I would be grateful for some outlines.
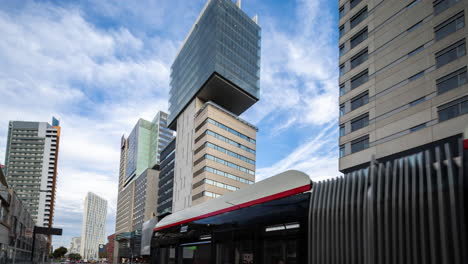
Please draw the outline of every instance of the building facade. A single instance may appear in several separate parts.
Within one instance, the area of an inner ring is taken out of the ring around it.
[[[371,155],[381,162],[387,158],[407,155],[438,143],[456,140],[460,137],[468,121],[468,99],[466,41],[467,32],[465,14],[468,10],[467,1],[461,0],[414,1],[352,0],[339,0],[339,51],[340,75],[339,80],[340,100],[340,154],[339,169],[345,173],[354,170],[369,162]]]
[[[36,122],[10,121],[9,125],[5,164],[6,177],[10,187],[14,189],[18,195],[22,200],[38,226],[52,227],[53,223],[57,173],[57,165],[59,149],[60,134],[61,128],[57,119],[53,118],[52,125],[45,122]]]
[[[226,192],[220,190],[216,193],[210,192],[212,186],[230,186],[222,189],[232,191],[255,180],[254,175],[249,176],[248,180],[234,184],[231,180],[235,178],[242,178],[243,172],[233,172],[231,179],[227,176],[223,178],[218,178],[220,174],[232,175],[226,171],[217,171],[204,173],[194,181],[197,166],[194,157],[197,124],[205,121],[195,116],[203,109],[218,109],[217,120],[211,119],[230,129],[220,129],[218,134],[220,138],[239,144],[238,140],[243,140],[241,135],[249,134],[248,138],[255,139],[250,125],[244,126],[249,131],[236,131],[238,135],[229,130],[236,126],[235,118],[259,100],[260,88],[260,48],[261,30],[257,23],[257,18],[250,18],[242,11],[239,0],[236,4],[229,0],[209,0],[198,17],[179,51],[171,68],[171,86],[169,102],[169,126],[177,131],[177,140],[175,146],[175,161],[173,191],[172,211],[175,212],[191,206],[193,202],[198,203]],[[232,156],[225,157],[217,152],[205,157],[219,163],[238,165]],[[254,150],[254,144],[250,140],[247,144]],[[217,180],[208,178],[208,175],[214,176]],[[250,163],[249,172],[253,168]],[[254,156],[248,159],[255,160]],[[229,122],[224,124],[225,119]]]
[[[176,136],[162,151],[161,154],[160,175],[159,177],[158,194],[158,199],[157,214],[158,218],[164,217],[168,214],[172,213],[173,188],[174,180],[175,154]]]
[[[81,244],[80,254],[83,259],[92,260],[98,260],[99,246],[101,244],[105,244],[105,237],[107,209],[107,200],[104,199],[93,193],[89,192],[88,193],[85,199],[83,217],[82,227]]]
[[[68,253],[71,254],[79,254],[80,252],[81,241],[81,237],[74,237],[71,239],[70,246]]]

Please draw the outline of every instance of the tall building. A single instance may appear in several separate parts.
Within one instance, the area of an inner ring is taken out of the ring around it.
[[[255,160],[255,140],[256,128],[237,117],[259,100],[260,88],[260,48],[261,30],[257,23],[257,18],[250,19],[241,9],[239,0],[236,5],[230,0],[209,0],[198,17],[179,51],[171,68],[171,86],[169,102],[169,126],[177,131],[177,139],[175,149],[175,161],[172,211],[178,211],[197,203],[204,201],[254,182],[255,176],[249,172],[255,170],[254,165],[236,157],[246,157],[250,160]],[[207,141],[216,141],[222,148],[206,154],[200,148],[198,157],[194,153],[196,144],[208,148]],[[197,140],[197,136],[206,135],[204,139]],[[226,154],[228,149],[233,155]]]
[[[172,213],[173,187],[174,179],[175,155],[175,150],[176,136],[162,151],[161,154],[161,159],[159,180],[158,189],[157,214],[158,218],[162,218],[168,214]]]
[[[437,144],[459,140],[468,121],[468,101],[466,39],[468,32],[465,26],[465,14],[468,10],[467,1],[462,0],[412,1],[390,0],[339,0],[339,51],[340,75],[339,80],[340,100],[340,154],[339,169],[345,173],[367,165],[372,155],[379,161],[409,155]]]
[[[74,237],[71,239],[70,246],[68,253],[73,254],[78,254],[80,253],[81,237]]]
[[[173,132],[167,128],[167,114],[163,112],[159,112],[151,122],[140,118],[128,138],[122,137],[121,142],[121,152],[119,178],[117,210],[116,221],[116,235],[125,232],[131,232],[137,229],[141,228],[142,223],[156,214],[157,202],[157,188],[158,184],[160,155],[163,148],[172,140]]]
[[[22,200],[24,204],[38,226],[52,227],[53,222],[57,173],[57,166],[61,128],[57,119],[53,118],[52,125],[45,122],[36,122],[10,121],[9,125],[5,164],[5,170],[8,183]]]
[[[83,259],[94,260],[98,259],[99,247],[100,244],[105,244],[106,240],[105,232],[106,228],[107,204],[107,200],[104,199],[93,193],[89,192],[88,193],[85,199],[83,218],[82,227],[81,244],[80,253]]]

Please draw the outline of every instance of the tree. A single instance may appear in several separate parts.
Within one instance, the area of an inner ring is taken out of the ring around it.
[[[81,258],[82,258],[80,254],[76,253],[72,253],[68,255],[68,258],[72,260],[81,260]]]
[[[52,255],[53,255],[53,257],[57,259],[57,258],[61,258],[64,257],[68,250],[64,247],[60,247],[58,248],[54,251]]]

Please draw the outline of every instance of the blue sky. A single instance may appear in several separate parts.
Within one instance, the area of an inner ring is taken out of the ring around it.
[[[114,233],[120,137],[129,133],[139,117],[150,119],[160,110],[167,111],[170,66],[181,43],[204,5],[205,0],[79,1],[18,1],[0,0],[0,117],[0,162],[4,161],[8,120],[50,121],[52,115],[61,118],[62,135],[59,159],[58,194],[56,204],[55,226],[64,228],[64,236],[54,238],[54,246],[69,246],[70,238],[81,234],[81,223],[84,197],[89,190],[109,200],[107,234]],[[309,174],[313,179],[320,180],[338,175],[337,119],[338,113],[338,69],[337,1],[321,0],[243,0],[242,7],[251,17],[258,13],[262,34],[261,100],[241,116],[258,127],[257,144],[257,179],[263,179],[288,169],[299,169]]]

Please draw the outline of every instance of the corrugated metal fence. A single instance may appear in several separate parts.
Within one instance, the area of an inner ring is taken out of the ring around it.
[[[468,249],[465,211],[466,207],[466,198],[467,170],[466,159],[463,155],[463,147],[460,140],[458,146],[446,144],[409,156],[381,163],[373,161],[369,168],[356,171],[336,179],[314,183],[310,211],[309,256],[310,264],[343,263],[377,263],[381,264],[392,263],[425,263],[468,263]]]

